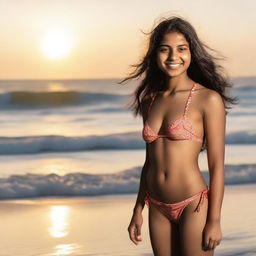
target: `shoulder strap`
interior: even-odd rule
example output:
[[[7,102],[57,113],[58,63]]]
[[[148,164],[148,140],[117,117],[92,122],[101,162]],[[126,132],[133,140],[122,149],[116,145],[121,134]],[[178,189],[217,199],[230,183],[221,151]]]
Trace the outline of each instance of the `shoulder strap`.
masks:
[[[148,114],[150,112],[151,106],[155,98],[156,94],[156,91],[151,98],[151,100],[148,110]]]
[[[186,116],[190,102],[191,102],[192,95],[196,86],[196,83],[194,83],[189,93],[189,95],[186,102],[183,116]]]

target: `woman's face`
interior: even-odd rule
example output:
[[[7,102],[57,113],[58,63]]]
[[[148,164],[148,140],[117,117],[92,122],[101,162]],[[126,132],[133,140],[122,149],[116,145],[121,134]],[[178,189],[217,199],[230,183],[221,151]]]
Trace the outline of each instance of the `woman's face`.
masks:
[[[172,32],[165,34],[157,50],[157,62],[158,66],[164,73],[170,77],[173,77],[182,75],[188,68],[190,64],[191,60],[191,55],[189,47],[189,44],[183,35],[183,34],[176,32]]]

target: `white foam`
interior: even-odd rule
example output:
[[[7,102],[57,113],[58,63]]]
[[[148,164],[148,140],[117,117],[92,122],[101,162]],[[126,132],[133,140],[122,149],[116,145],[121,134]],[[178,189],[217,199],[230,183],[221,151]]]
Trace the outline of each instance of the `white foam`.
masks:
[[[76,137],[69,137],[53,135],[45,136],[37,136],[11,137],[0,137],[0,154],[31,154],[35,153],[48,152],[70,152],[74,151],[95,150],[120,149],[145,149],[145,144],[141,137],[141,132],[129,132],[127,133],[115,133],[101,136],[97,135],[86,136]],[[256,144],[256,132],[252,131],[239,131],[241,132],[236,132],[226,135],[226,144]]]
[[[137,193],[139,186],[141,171],[142,167],[137,167],[112,174],[98,174],[98,175],[82,173],[72,173],[62,176],[54,174],[42,175],[37,174],[13,175],[7,178],[0,179],[0,199],[23,198],[29,197],[62,196],[94,196],[99,195],[114,194]],[[256,183],[256,164],[249,165],[225,165],[225,184],[229,185],[234,184],[241,184]],[[205,180],[208,184],[209,175],[208,172],[204,171],[203,174]]]

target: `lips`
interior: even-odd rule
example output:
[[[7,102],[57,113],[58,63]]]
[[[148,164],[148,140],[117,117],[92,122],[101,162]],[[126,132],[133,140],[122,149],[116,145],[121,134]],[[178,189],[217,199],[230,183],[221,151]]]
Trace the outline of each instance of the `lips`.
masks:
[[[166,65],[168,68],[169,69],[177,69],[182,65],[184,64],[182,63],[166,63]]]
[[[177,67],[176,66],[182,65],[182,63],[166,63],[166,65],[171,66]]]

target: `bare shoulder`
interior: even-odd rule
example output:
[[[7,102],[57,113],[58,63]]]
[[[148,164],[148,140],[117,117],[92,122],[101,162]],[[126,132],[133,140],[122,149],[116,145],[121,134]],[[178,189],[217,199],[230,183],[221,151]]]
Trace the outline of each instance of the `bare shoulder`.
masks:
[[[217,108],[221,108],[224,109],[224,103],[222,98],[220,94],[216,91],[205,87],[201,85],[199,85],[198,88],[199,89],[201,88],[200,92],[198,95],[199,99],[202,104],[203,112],[209,112],[209,111]]]
[[[199,98],[200,97],[203,101],[208,102],[210,99],[211,103],[212,101],[216,103],[216,102],[221,100],[222,98],[220,94],[216,91],[208,88],[200,84],[197,84],[197,86],[195,90],[193,91],[197,92]]]

